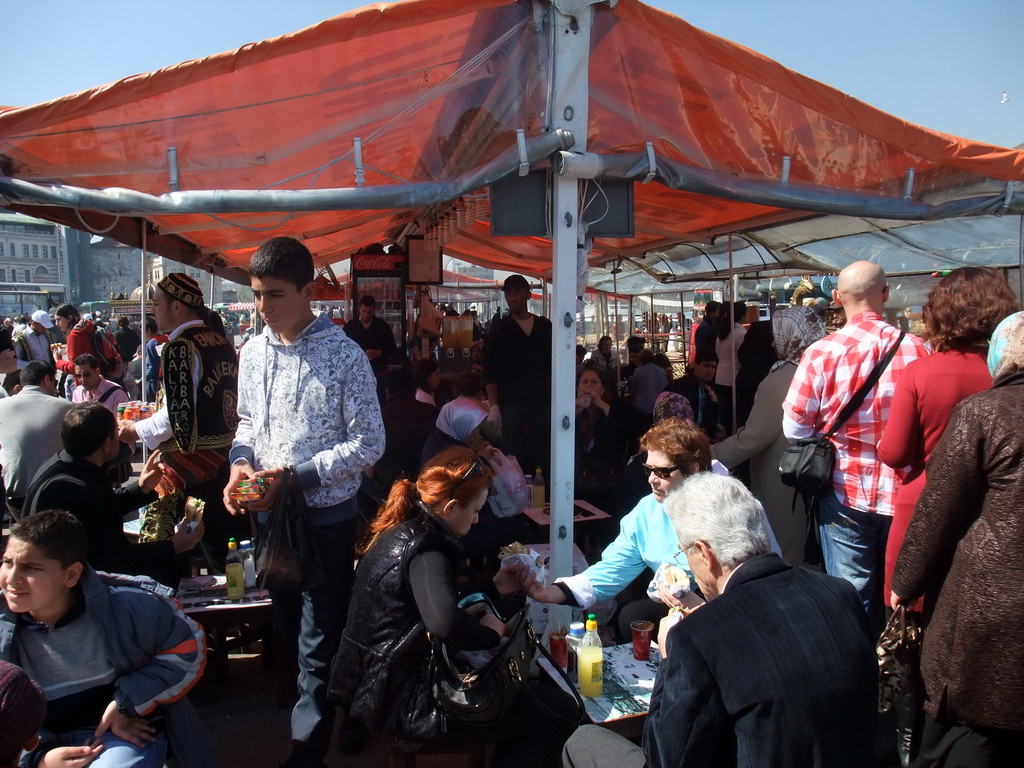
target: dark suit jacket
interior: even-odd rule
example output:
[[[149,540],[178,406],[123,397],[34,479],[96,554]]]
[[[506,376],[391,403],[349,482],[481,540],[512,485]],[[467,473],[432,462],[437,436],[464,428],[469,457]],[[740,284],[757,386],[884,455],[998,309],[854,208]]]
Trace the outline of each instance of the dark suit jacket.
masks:
[[[787,768],[846,766],[860,768],[871,762],[877,704],[877,664],[866,615],[853,587],[845,581],[788,565],[775,554],[764,554],[745,562],[729,581],[723,594],[680,622],[668,633],[668,657],[659,670],[644,731],[643,746],[650,768],[742,767]]]

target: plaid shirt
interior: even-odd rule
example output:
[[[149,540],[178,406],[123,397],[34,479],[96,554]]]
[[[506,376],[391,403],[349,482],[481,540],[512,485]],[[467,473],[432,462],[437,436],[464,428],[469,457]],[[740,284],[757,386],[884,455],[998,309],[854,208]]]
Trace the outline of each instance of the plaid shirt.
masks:
[[[819,435],[825,433],[899,335],[898,329],[882,321],[879,313],[865,312],[854,316],[843,329],[813,344],[804,352],[783,406],[786,415],[795,422]],[[833,438],[836,449],[836,463],[833,475],[833,487],[840,503],[855,509],[891,516],[894,509],[894,493],[897,482],[894,472],[879,461],[876,448],[887,420],[898,377],[907,364],[927,354],[924,342],[908,333],[873,390]]]

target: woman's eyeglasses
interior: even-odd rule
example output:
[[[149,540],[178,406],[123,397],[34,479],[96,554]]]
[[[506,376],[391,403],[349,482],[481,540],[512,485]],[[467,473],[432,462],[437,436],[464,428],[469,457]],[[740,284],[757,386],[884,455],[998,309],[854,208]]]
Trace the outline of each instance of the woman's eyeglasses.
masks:
[[[679,468],[675,466],[667,467],[657,467],[644,464],[642,466],[646,474],[650,474],[653,473],[658,478],[664,480],[671,478],[672,473],[679,470]]]

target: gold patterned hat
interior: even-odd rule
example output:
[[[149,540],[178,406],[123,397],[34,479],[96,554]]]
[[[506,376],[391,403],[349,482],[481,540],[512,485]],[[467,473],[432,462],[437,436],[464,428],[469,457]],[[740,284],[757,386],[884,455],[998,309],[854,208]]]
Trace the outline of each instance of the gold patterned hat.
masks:
[[[193,307],[204,307],[204,299],[203,294],[196,280],[184,273],[171,272],[158,282],[157,287],[165,292],[174,299]]]

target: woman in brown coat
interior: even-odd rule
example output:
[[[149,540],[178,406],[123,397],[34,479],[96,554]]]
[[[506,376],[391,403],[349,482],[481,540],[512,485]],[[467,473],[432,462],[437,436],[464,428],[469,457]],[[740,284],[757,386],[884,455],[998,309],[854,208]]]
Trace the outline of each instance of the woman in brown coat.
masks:
[[[908,528],[892,580],[892,607],[926,596],[921,672],[925,690],[925,719],[919,743],[918,765],[983,766],[1019,765],[1024,749],[1024,510],[1024,337],[1024,311],[1005,318],[992,335],[988,359],[994,387],[964,399],[952,412],[949,423],[928,465],[927,481]]]

